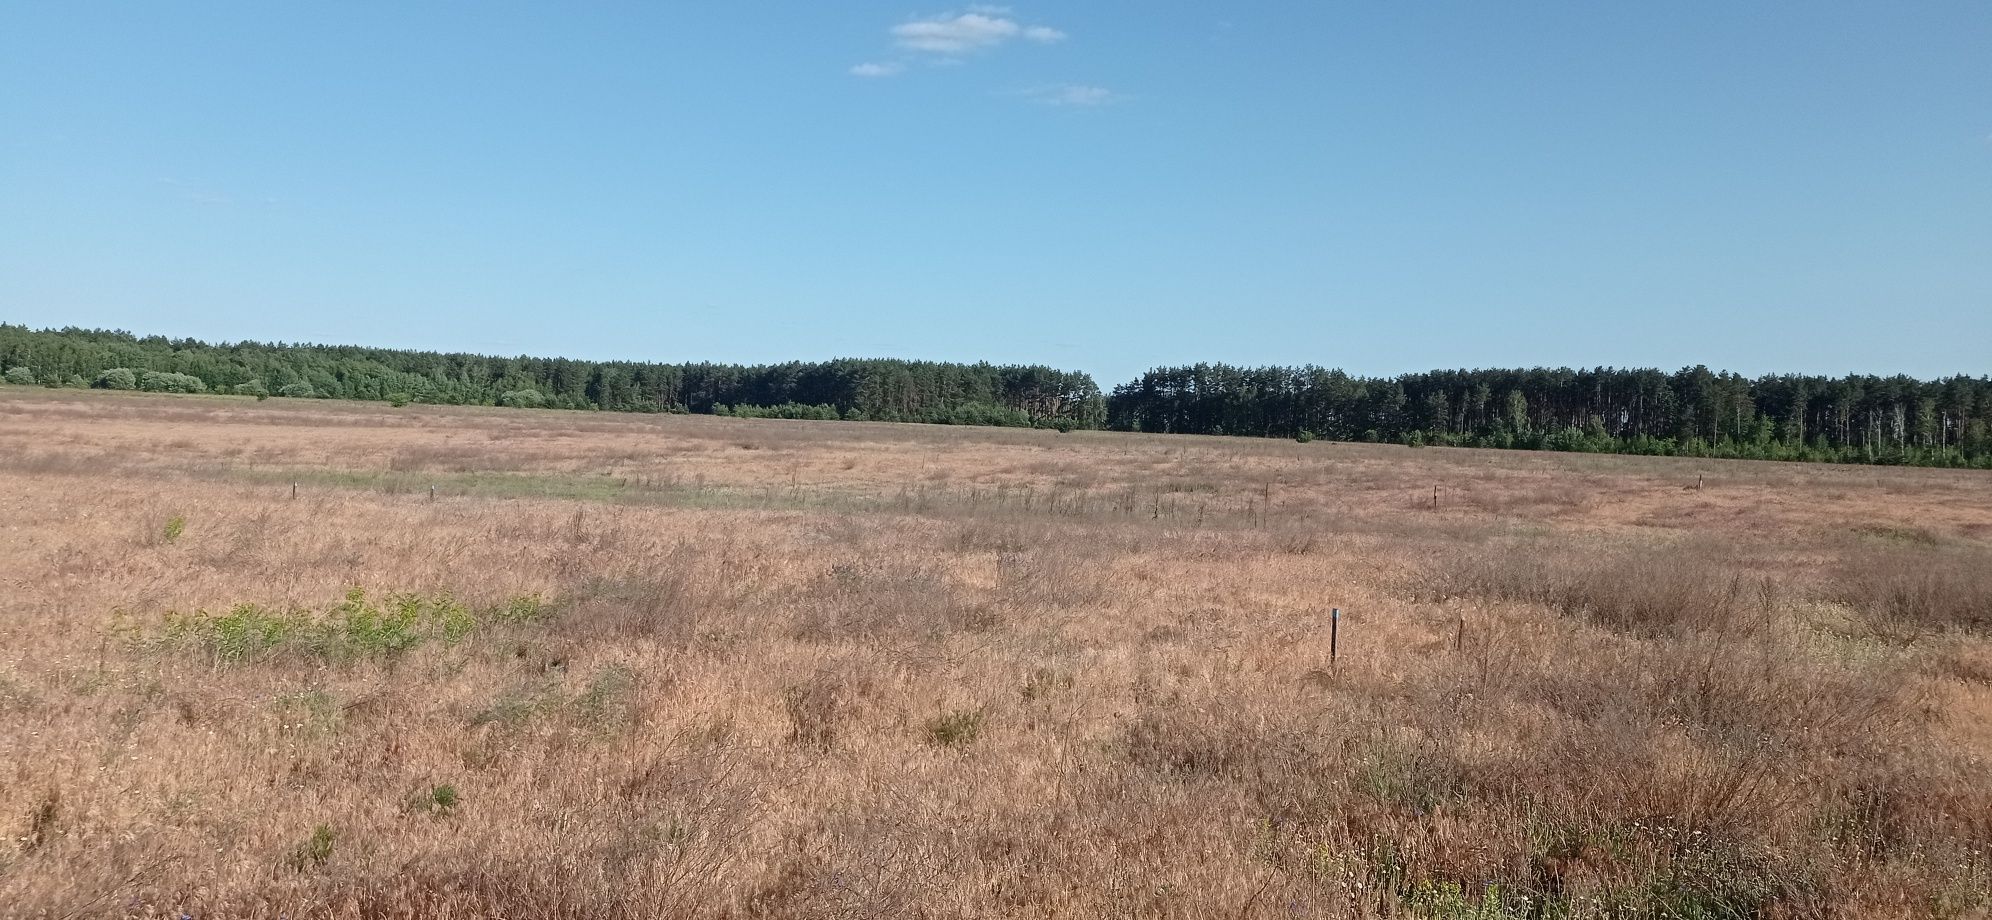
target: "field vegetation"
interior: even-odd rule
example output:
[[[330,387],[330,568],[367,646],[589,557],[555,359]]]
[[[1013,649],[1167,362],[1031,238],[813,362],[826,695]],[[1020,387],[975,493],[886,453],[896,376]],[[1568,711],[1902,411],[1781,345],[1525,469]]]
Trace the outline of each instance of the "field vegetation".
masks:
[[[654,918],[659,917],[1982,918],[1992,914],[1992,486],[1984,472],[1121,433],[363,403],[8,387],[0,398],[0,917]]]
[[[1697,365],[1671,373],[1652,368],[1532,368],[1443,370],[1366,378],[1321,367],[1246,367],[1210,363],[1153,369],[1103,395],[1091,375],[1046,367],[873,359],[843,359],[748,366],[506,357],[359,347],[247,342],[218,344],[90,329],[33,330],[0,322],[0,380],[10,385],[269,397],[367,399],[400,407],[415,403],[594,410],[809,420],[855,420],[1247,436],[1574,452],[1992,469],[1992,378],[1767,374],[1754,379]]]

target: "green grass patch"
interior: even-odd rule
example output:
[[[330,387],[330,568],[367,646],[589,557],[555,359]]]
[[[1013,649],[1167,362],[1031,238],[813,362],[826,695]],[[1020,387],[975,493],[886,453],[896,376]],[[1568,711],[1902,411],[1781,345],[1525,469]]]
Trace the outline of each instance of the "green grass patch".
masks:
[[[246,602],[221,611],[168,612],[156,624],[134,625],[120,617],[114,629],[139,646],[198,650],[220,664],[257,660],[292,653],[325,661],[344,661],[395,656],[427,643],[455,645],[481,630],[502,624],[540,621],[550,617],[553,609],[537,595],[518,596],[497,604],[475,608],[447,594],[393,593],[374,599],[362,589],[354,588],[337,604],[323,610],[268,607]]]
[[[985,714],[981,708],[947,712],[928,721],[925,727],[927,742],[938,747],[960,747],[973,743],[981,734],[984,726]]]
[[[308,839],[292,848],[285,862],[293,871],[302,872],[322,866],[331,859],[338,835],[329,826],[320,824],[316,828]]]

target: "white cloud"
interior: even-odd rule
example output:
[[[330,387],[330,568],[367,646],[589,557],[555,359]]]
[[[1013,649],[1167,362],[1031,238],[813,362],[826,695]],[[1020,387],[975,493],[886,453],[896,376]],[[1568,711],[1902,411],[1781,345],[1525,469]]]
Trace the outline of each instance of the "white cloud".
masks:
[[[908,21],[889,29],[894,41],[899,47],[916,52],[941,55],[959,55],[995,47],[1020,37],[1033,42],[1047,44],[1065,40],[1066,33],[1045,25],[1024,25],[1014,18],[1008,6],[972,5],[964,12],[952,12]]]
[[[1017,35],[1021,29],[1015,20],[968,11],[958,15],[911,21],[894,27],[890,31],[898,45],[911,50],[940,54],[959,54],[999,45]]]
[[[1066,41],[1068,34],[1052,26],[1020,22],[1008,5],[972,4],[963,9],[912,19],[890,27],[888,33],[899,52],[895,60],[862,63],[848,69],[850,74],[861,77],[884,77],[899,74],[915,64],[930,66],[958,64],[976,55],[1019,41],[1047,45]]]
[[[1022,94],[1043,104],[1082,107],[1096,107],[1120,101],[1123,97],[1109,89],[1101,86],[1080,84],[1062,84],[1035,88]]]

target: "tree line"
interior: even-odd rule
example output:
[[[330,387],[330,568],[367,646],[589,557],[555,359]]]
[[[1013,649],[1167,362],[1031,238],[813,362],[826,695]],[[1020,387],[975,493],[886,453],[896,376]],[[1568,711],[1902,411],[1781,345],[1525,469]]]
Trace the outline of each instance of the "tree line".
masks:
[[[1089,374],[1046,367],[870,359],[754,365],[596,361],[280,343],[222,343],[76,328],[41,330],[0,323],[0,378],[9,384],[294,397],[819,419],[844,419],[1073,428],[1552,450],[1992,468],[1992,378],[1959,376],[1927,381],[1907,377],[1774,375],[1751,378],[1698,366],[1674,372],[1620,368],[1447,370],[1366,378],[1319,367],[1241,367],[1219,364],[1156,368],[1104,395]]]
[[[1105,403],[1091,375],[1041,366],[975,364],[879,359],[851,359],[759,365],[591,361],[557,358],[511,357],[345,346],[246,342],[217,344],[105,330],[70,328],[42,330],[0,323],[0,365],[8,382],[63,386],[468,405],[500,405],[643,412],[679,412],[1014,426],[1100,427]]]
[[[1114,389],[1107,399],[1107,426],[1120,430],[1399,442],[1406,444],[1992,468],[1992,378],[1958,376],[1929,381],[1900,376],[1737,375],[1697,366],[1670,373],[1647,368],[1449,370],[1370,378],[1317,367],[1242,367],[1200,364],[1156,369]]]

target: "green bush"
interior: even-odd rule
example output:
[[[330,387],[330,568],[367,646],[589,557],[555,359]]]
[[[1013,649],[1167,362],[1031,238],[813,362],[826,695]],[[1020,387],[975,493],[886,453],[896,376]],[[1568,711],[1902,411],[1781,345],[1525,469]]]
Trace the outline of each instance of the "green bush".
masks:
[[[33,385],[37,383],[37,379],[32,369],[24,366],[17,366],[7,370],[4,375],[4,379],[7,384],[18,385]]]
[[[432,641],[452,645],[491,625],[540,621],[550,615],[550,607],[536,595],[516,597],[497,605],[475,610],[447,593],[424,595],[412,593],[389,594],[375,602],[363,589],[351,589],[342,602],[321,613],[299,608],[277,609],[244,602],[222,612],[167,613],[156,630],[127,630],[138,644],[199,649],[221,663],[257,659],[288,652],[328,661],[391,657]]]
[[[194,394],[207,392],[208,388],[204,381],[191,375],[170,372],[152,371],[145,371],[138,376],[138,388],[147,392],[187,393]]]
[[[289,398],[313,398],[318,395],[313,387],[307,383],[300,382],[283,385],[277,390],[276,395]]]
[[[545,406],[546,399],[541,393],[534,389],[523,389],[507,391],[499,396],[498,403],[502,406],[517,408],[533,408]]]
[[[1296,441],[1300,443],[1309,443],[1315,440],[1317,436],[1312,430],[1302,429],[1296,433]]]
[[[138,390],[138,374],[129,368],[111,368],[100,373],[90,385],[95,388],[117,390]]]
[[[268,398],[270,394],[266,385],[259,379],[255,379],[236,385],[231,390],[237,395],[254,396],[260,400]]]
[[[778,405],[768,406],[738,405],[731,407],[730,414],[742,418],[768,418],[835,421],[843,417],[833,405],[808,405],[796,403],[787,403]]]

